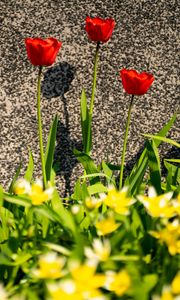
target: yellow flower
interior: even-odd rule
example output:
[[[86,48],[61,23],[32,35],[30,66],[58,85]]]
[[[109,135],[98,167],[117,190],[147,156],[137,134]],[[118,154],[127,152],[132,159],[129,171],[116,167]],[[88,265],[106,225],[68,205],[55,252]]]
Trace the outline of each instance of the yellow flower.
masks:
[[[103,200],[101,198],[89,197],[87,199],[86,197],[85,203],[86,207],[90,210],[92,210],[100,207],[102,203]]]
[[[33,183],[31,187],[31,192],[30,190],[29,196],[31,200],[33,205],[39,205],[48,200],[51,198],[54,190],[54,188],[50,186],[45,190],[43,190],[43,185],[41,180],[35,180],[37,181]]]
[[[169,192],[165,194],[161,195],[157,195],[154,188],[150,186],[149,191],[149,197],[140,195],[137,197],[140,202],[142,202],[146,209],[149,214],[153,217],[164,217],[169,218],[175,215],[175,210],[170,200],[172,196],[173,192]]]
[[[92,295],[100,295],[101,293],[99,289],[99,288],[103,287],[105,280],[105,275],[103,274],[96,274],[96,264],[92,261],[88,261],[83,264],[79,265],[72,265],[70,269],[70,272],[74,283],[76,287],[76,291],[82,295],[84,300],[85,298],[86,300],[93,299]]]
[[[73,280],[69,279],[70,280],[65,280],[55,284],[49,284],[48,286],[48,290],[53,300],[84,300],[82,294],[78,292],[77,293],[76,286]]]
[[[105,235],[110,233],[116,230],[120,225],[120,224],[115,223],[114,219],[113,217],[109,217],[106,219],[100,220],[100,221],[95,224],[97,225],[95,225],[98,231],[98,234],[101,235]]]
[[[52,279],[56,279],[64,276],[65,272],[62,270],[65,263],[65,258],[63,257],[58,257],[56,253],[55,252],[51,252],[41,256],[39,260],[39,269],[33,271],[33,273],[36,277],[45,279],[46,278]]]
[[[78,291],[85,292],[90,292],[97,291],[97,289],[103,286],[105,281],[105,275],[101,274],[96,274],[96,264],[95,264],[90,261],[80,265],[76,266],[71,269],[71,274],[74,281],[76,285]]]
[[[84,300],[107,300],[106,296],[102,294],[103,293],[98,290],[92,290],[94,291],[90,291],[84,292],[82,293],[83,297]]]
[[[116,295],[121,296],[125,294],[128,290],[129,289],[131,284],[131,280],[129,275],[126,270],[122,270],[117,273],[113,272],[107,272],[106,277],[105,288],[109,290],[110,291],[114,292]]]
[[[43,190],[43,184],[41,180],[36,180],[32,185],[32,187],[28,181],[22,178],[22,179],[17,180],[15,184],[13,189],[15,194],[20,195],[26,194],[30,199],[33,205],[39,205],[46,201],[51,199],[54,191],[54,188],[50,185],[52,184],[48,183],[48,188],[45,190]]]
[[[31,188],[30,183],[26,180],[23,178],[19,178],[21,179],[18,179],[14,185],[13,190],[16,195],[20,195],[27,194],[30,192]]]
[[[49,284],[48,287],[49,292],[53,300],[106,300],[106,298],[99,290],[95,290],[85,291],[86,290],[78,291],[77,288],[76,284],[72,279],[62,281],[59,283],[53,284]]]
[[[179,271],[173,280],[171,284],[171,286],[173,294],[179,294],[180,296],[180,273]]]
[[[162,295],[160,299],[161,300],[175,300],[169,287],[165,287],[163,290]]]
[[[104,203],[118,213],[118,214],[127,215],[129,214],[129,206],[133,204],[135,201],[134,199],[130,198],[127,197],[127,187],[125,187],[120,191],[117,190],[113,187],[108,190],[108,193],[103,200]]]
[[[106,261],[109,257],[111,250],[111,246],[109,240],[106,240],[106,239],[102,241],[98,239],[94,239],[93,242],[93,249],[89,247],[85,247],[85,254],[87,258],[92,259],[99,261]]]
[[[169,253],[172,255],[180,254],[180,226],[179,221],[180,220],[176,219],[171,223],[169,222],[166,226],[166,227],[159,231],[158,232],[154,231],[150,231],[150,234],[156,238],[163,242],[167,245]]]

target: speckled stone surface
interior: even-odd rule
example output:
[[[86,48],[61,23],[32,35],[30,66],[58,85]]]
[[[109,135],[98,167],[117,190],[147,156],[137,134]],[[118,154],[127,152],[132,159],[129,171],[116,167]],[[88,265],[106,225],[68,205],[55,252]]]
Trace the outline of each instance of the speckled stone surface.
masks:
[[[1,55],[0,142],[0,183],[7,188],[8,184],[21,160],[23,161],[22,175],[27,165],[28,157],[28,148],[32,149],[36,165],[35,176],[41,176],[36,164],[39,160],[37,130],[36,107],[36,91],[37,69],[30,64],[27,58],[24,41],[25,37],[40,37],[44,38],[52,36],[58,39],[63,43],[55,64],[51,67],[44,69],[44,76],[42,82],[42,107],[44,138],[46,140],[52,118],[57,113],[59,117],[56,154],[61,167],[57,179],[59,187],[63,191],[73,187],[74,178],[82,172],[81,168],[72,154],[72,147],[81,148],[80,109],[80,96],[83,85],[90,97],[95,44],[88,40],[84,28],[86,16],[113,17],[117,23],[110,41],[101,47],[98,72],[97,89],[93,121],[93,156],[97,162],[107,158],[113,163],[119,163],[122,148],[123,132],[127,115],[129,96],[124,94],[119,77],[119,70],[123,68],[133,68],[139,71],[148,71],[154,73],[155,81],[147,94],[141,97],[136,97],[132,114],[132,119],[126,159],[129,168],[143,146],[142,133],[155,133],[163,126],[178,108],[180,103],[179,96],[179,29],[180,25],[179,20],[180,7],[177,0],[168,1],[164,0],[127,0],[123,1],[113,0],[106,1],[102,0],[71,0],[67,1],[49,0],[12,0],[0,0],[1,18]],[[176,157],[180,156],[178,152],[170,147],[163,147],[161,153],[167,157],[172,156]],[[178,141],[180,135],[178,119],[169,136]]]

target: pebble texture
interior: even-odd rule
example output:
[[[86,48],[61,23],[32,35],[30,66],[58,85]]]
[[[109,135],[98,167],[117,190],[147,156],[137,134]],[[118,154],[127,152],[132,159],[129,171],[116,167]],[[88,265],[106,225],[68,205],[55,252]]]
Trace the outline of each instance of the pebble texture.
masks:
[[[0,183],[7,189],[8,182],[13,176],[21,160],[23,164],[22,175],[28,163],[28,148],[32,149],[36,165],[35,176],[41,176],[37,166],[39,159],[37,131],[36,104],[36,93],[37,69],[31,65],[27,58],[24,41],[25,37],[37,37],[46,38],[52,36],[58,39],[63,43],[55,64],[51,67],[44,69],[42,84],[42,109],[44,136],[46,141],[51,121],[54,115],[58,113],[59,119],[56,152],[56,159],[60,166],[57,179],[62,195],[66,195],[73,186],[74,178],[83,172],[73,155],[72,147],[81,148],[80,107],[80,97],[82,86],[86,89],[89,99],[91,94],[91,89],[95,44],[88,40],[86,33],[84,29],[86,16],[92,16],[111,17],[115,19],[116,25],[113,35],[109,42],[101,46],[98,71],[97,89],[93,121],[93,156],[97,163],[108,158],[113,163],[119,163],[122,147],[123,135],[129,100],[129,96],[124,94],[119,77],[119,70],[123,68],[133,68],[139,71],[148,71],[154,73],[155,81],[146,95],[135,98],[126,157],[127,167],[130,168],[137,156],[141,152],[144,141],[141,133],[155,133],[163,126],[179,107],[179,48],[180,42],[178,34],[180,25],[179,20],[180,7],[177,0],[127,0],[123,1],[115,0],[71,0],[67,1],[49,0],[15,0],[0,0],[1,12],[1,59],[0,138]],[[170,157],[180,157],[178,151],[166,145],[161,151],[163,156]],[[180,135],[178,119],[169,136],[178,141]]]

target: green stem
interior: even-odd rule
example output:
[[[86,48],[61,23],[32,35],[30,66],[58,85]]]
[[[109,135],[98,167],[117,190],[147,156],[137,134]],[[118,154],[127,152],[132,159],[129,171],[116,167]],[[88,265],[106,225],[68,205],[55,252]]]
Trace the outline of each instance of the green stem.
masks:
[[[97,74],[98,56],[100,46],[100,42],[97,42],[96,50],[95,55],[94,64],[93,81],[92,92],[90,104],[89,113],[88,131],[87,136],[87,140],[86,151],[84,151],[88,154],[90,152],[91,148],[91,137],[92,127],[91,129],[92,123],[92,119],[94,103],[95,94],[96,88]]]
[[[40,153],[42,169],[43,179],[43,183],[45,189],[46,187],[46,174],[45,167],[44,154],[43,147],[42,130],[41,112],[41,105],[40,107],[41,97],[41,82],[42,66],[40,66],[39,69],[38,77],[37,94],[37,109],[38,127],[39,139]]]
[[[131,111],[134,97],[134,95],[132,95],[131,101],[129,107],[127,120],[125,134],[124,138],[123,149],[121,161],[120,177],[119,184],[119,189],[121,189],[123,184],[123,177],[124,165],[126,149],[128,134],[130,122]]]

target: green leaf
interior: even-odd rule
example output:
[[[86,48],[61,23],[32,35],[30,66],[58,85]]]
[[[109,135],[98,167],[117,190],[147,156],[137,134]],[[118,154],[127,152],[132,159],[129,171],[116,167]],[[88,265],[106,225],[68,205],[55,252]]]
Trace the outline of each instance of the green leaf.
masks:
[[[24,178],[25,179],[30,182],[31,182],[34,168],[34,163],[33,156],[31,150],[29,152],[29,161],[27,169],[25,173]]]
[[[76,200],[81,201],[82,200],[81,195],[81,184],[80,179],[78,179],[75,184],[74,191],[74,192],[71,197],[72,200]]]
[[[121,167],[121,165],[116,165],[111,163],[107,163],[107,167],[108,166],[110,170],[114,171],[118,170],[116,171],[119,171]]]
[[[57,213],[51,209],[51,208],[44,204],[43,205],[37,206],[33,206],[33,211],[37,213],[38,214],[40,214],[45,217],[54,222],[58,222],[61,223],[61,221]],[[63,227],[63,224],[62,225]]]
[[[15,266],[21,265],[32,257],[32,254],[28,253],[22,253],[22,252],[18,255],[17,256],[14,263]]]
[[[88,150],[87,147],[88,128],[89,124],[89,111],[87,105],[87,100],[86,95],[84,87],[82,90],[81,97],[81,125],[82,131],[83,143],[83,147],[84,151]],[[91,150],[92,138],[92,133],[90,133],[90,148]]]
[[[26,207],[30,207],[31,205],[31,201],[27,198],[19,196],[7,194],[8,193],[4,193],[4,200],[10,203]]]
[[[139,239],[143,237],[144,231],[143,223],[142,222],[139,214],[137,209],[134,207],[133,206],[132,214],[132,218],[131,229],[133,234],[135,238]]]
[[[9,187],[8,191],[11,195],[13,193],[13,189],[14,185],[17,180],[18,176],[19,176],[22,165],[21,161],[20,163],[13,178]]]
[[[74,153],[76,157],[83,166],[87,173],[88,174],[99,173],[99,171],[97,167],[91,157],[85,153],[81,152],[76,149],[74,149]]]
[[[2,253],[0,255],[0,265],[15,266],[21,265],[32,257],[33,256],[29,253],[22,253],[16,257],[15,261],[13,261],[7,256]]]
[[[108,164],[106,164],[103,160],[102,162],[102,168],[104,172],[107,177],[108,178],[109,178],[107,181],[107,185],[112,184],[112,182],[115,187],[116,187],[116,183],[114,178],[113,175],[113,171],[109,168]]]
[[[88,187],[88,191],[90,195],[96,194],[99,193],[97,194],[101,193],[104,193],[108,191],[107,187],[106,187],[101,183],[97,183]]]
[[[69,256],[71,252],[66,248],[60,245],[55,244],[47,242],[45,242],[44,245],[50,249],[58,252],[64,255]]]
[[[164,159],[164,161],[170,162],[179,163],[180,165],[180,159]]]
[[[3,188],[0,184],[0,207],[4,206],[3,205]]]
[[[84,203],[85,199],[89,197],[90,196],[88,190],[86,182],[83,182],[81,188],[81,198]]]
[[[174,196],[177,196],[180,192],[180,183],[174,193]]]
[[[73,234],[76,240],[78,235],[78,234],[76,226],[72,215],[64,206],[61,199],[60,199],[59,195],[57,191],[56,192],[55,190],[54,195],[51,201],[52,205],[52,210],[55,216],[55,213],[58,217],[58,223],[59,221],[62,225],[64,227],[68,228]]]
[[[47,147],[46,145],[45,161],[46,177],[47,181],[50,181],[51,179],[51,175],[53,162],[54,156],[55,147],[56,139],[57,128],[58,120],[58,116],[56,115],[52,123],[50,131],[48,138]]]
[[[145,149],[141,155],[138,161],[135,165],[129,177],[128,176],[129,182],[129,184],[128,193],[132,195],[136,194],[137,190],[138,192],[139,187],[142,182],[144,176],[148,163],[147,150]]]
[[[170,163],[168,162],[170,161],[164,160],[164,164],[167,170],[168,170],[168,174],[170,177],[169,172],[170,172],[172,177],[172,181],[171,184],[176,185],[176,183],[179,183],[180,185],[180,169],[179,167],[174,165]]]
[[[114,184],[115,185],[114,179],[110,178],[110,177],[103,173],[94,173],[92,174],[84,175],[80,176],[80,179],[83,179],[97,177],[104,177],[108,179],[108,183]]]
[[[1,207],[0,208],[0,225],[1,223],[0,230],[0,243],[8,239],[9,238],[9,234],[10,230],[14,225],[15,223],[14,216],[7,208]],[[9,225],[11,222],[11,226]]]
[[[148,165],[148,161],[147,152],[146,148],[145,148],[140,157],[135,164],[133,168],[129,177],[129,188],[128,192],[133,195],[135,194],[139,187],[142,182],[144,175]],[[168,122],[159,132],[157,135],[162,137],[166,136],[166,135],[176,120],[177,114],[176,112],[171,119]],[[154,141],[157,148],[161,143],[161,141],[159,140]]]
[[[146,141],[146,145],[148,158],[148,163],[150,171],[150,177],[151,185],[154,186],[158,194],[160,194],[162,193],[161,186],[161,176],[160,161],[158,151],[156,146],[153,140],[151,144],[149,141]]]
[[[129,261],[139,261],[139,256],[137,255],[113,255],[115,256],[111,256],[110,259],[114,261],[126,261],[124,262]]]
[[[159,141],[168,143],[179,148],[180,148],[180,144],[176,142],[171,139],[163,137],[156,135],[155,136],[150,134],[142,134],[146,137],[148,137],[154,140],[159,140]]]
[[[148,274],[142,277],[140,274],[140,268],[137,267],[138,265],[134,263],[129,262],[126,268],[131,277],[132,282],[131,287],[127,292],[128,293],[126,294],[131,296],[130,299],[139,300],[149,300],[151,295],[150,292],[155,286],[156,285],[158,281],[158,277],[157,274]]]
[[[144,282],[144,286],[145,286],[147,292],[149,292],[156,284],[158,280],[158,278],[157,274],[148,274],[143,277]]]
[[[171,128],[175,121],[177,117],[178,113],[176,112],[173,116],[168,122],[169,123],[165,124],[165,126],[161,129],[157,135],[157,136],[164,137],[165,137],[168,132]],[[161,144],[161,141],[159,140],[155,140],[155,143],[157,147]]]
[[[83,152],[81,152],[76,149],[74,149],[74,153],[79,162],[82,164],[87,174],[99,173],[99,171],[93,160],[90,156]],[[99,177],[97,177],[92,179],[89,181],[93,184],[94,184],[100,181]]]

